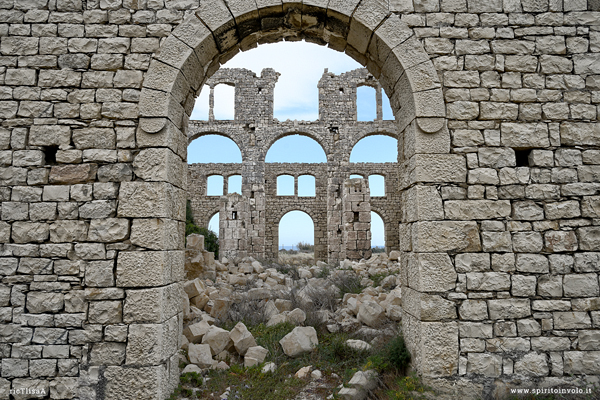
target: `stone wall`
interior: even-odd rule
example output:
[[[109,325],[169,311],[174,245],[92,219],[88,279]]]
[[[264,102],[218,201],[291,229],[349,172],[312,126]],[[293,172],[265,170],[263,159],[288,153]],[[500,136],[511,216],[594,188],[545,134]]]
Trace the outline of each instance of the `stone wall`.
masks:
[[[190,138],[194,139],[206,134],[218,134],[231,139],[239,146],[242,157],[242,164],[193,164],[188,167],[188,194],[196,222],[206,226],[219,207],[219,197],[207,195],[207,180],[210,175],[221,175],[225,182],[231,175],[242,175],[242,190],[255,214],[246,224],[255,227],[248,235],[252,240],[246,253],[259,258],[278,259],[278,227],[280,219],[289,211],[298,210],[306,212],[312,219],[315,226],[315,256],[317,260],[336,262],[346,257],[343,243],[344,225],[341,221],[340,197],[343,192],[343,181],[353,174],[359,174],[365,177],[375,174],[384,176],[386,184],[385,196],[374,198],[373,208],[384,220],[387,251],[398,249],[398,226],[400,218],[397,163],[349,163],[352,147],[361,139],[374,134],[382,134],[397,138],[395,123],[381,119],[381,88],[377,80],[364,68],[337,75],[325,71],[319,83],[319,121],[279,121],[273,118],[273,105],[274,87],[279,74],[271,69],[264,69],[260,77],[245,69],[221,69],[206,82],[209,88],[221,83],[235,84],[235,121],[217,121],[210,117],[208,121],[192,121]],[[310,164],[265,163],[264,159],[270,147],[276,140],[291,134],[305,135],[316,140],[323,147],[328,163]],[[356,88],[361,85],[374,86],[379,92],[377,104],[379,110],[377,119],[367,122],[357,121],[357,109]],[[298,196],[298,176],[309,175],[315,177],[315,198]],[[295,181],[294,196],[277,196],[277,176],[292,175]],[[222,243],[235,243],[230,238],[221,231]],[[227,193],[226,183],[223,194]]]
[[[403,327],[418,373],[437,388],[464,398],[503,397],[508,386],[533,387],[582,384],[600,375],[598,284],[600,241],[600,129],[597,118],[600,87],[600,4],[595,0],[435,0],[268,2],[177,0],[5,0],[0,3],[0,145],[1,257],[0,312],[0,393],[4,398],[9,389],[40,388],[55,398],[108,399],[163,399],[177,385],[177,342],[181,329],[180,282],[183,278],[183,223],[185,219],[185,165],[187,144],[196,136],[229,124],[217,122],[202,128],[187,122],[202,84],[240,50],[275,41],[305,39],[346,53],[366,66],[388,95],[397,122],[358,123],[337,137],[338,120],[313,131],[310,123],[288,122],[273,131],[268,141],[299,131],[315,136],[335,163],[347,162],[331,148],[349,148],[362,132],[398,132],[400,143],[399,192],[402,217],[398,244],[403,252]],[[246,229],[258,238],[265,221],[262,154],[246,145],[246,196],[256,198],[255,223]],[[236,143],[255,141],[264,124],[247,121],[229,131]],[[327,209],[341,212],[335,192],[343,177],[328,173]],[[341,237],[329,237],[329,254],[341,245]],[[266,243],[257,239],[252,251],[265,253]]]

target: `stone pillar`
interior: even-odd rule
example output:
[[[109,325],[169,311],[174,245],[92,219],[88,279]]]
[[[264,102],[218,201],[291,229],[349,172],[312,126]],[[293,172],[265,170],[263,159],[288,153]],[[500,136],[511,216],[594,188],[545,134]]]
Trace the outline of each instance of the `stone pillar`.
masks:
[[[221,204],[219,216],[220,234],[220,249],[219,253],[221,257],[245,257],[248,255],[249,243],[248,233],[246,228],[250,217],[250,210],[248,198],[237,193],[231,193],[221,198]]]
[[[376,120],[380,121],[383,120],[383,110],[382,101],[383,103],[382,96],[382,88],[380,84],[377,84],[376,91],[376,103],[377,113]]]
[[[367,179],[357,178],[345,180],[343,188],[342,202],[343,212],[343,243],[346,258],[352,260],[359,260],[363,258],[369,258],[371,255],[371,235],[370,228],[371,216],[370,193]]]
[[[212,86],[210,87],[209,100],[209,121],[214,121],[215,117],[214,116],[214,87]]]

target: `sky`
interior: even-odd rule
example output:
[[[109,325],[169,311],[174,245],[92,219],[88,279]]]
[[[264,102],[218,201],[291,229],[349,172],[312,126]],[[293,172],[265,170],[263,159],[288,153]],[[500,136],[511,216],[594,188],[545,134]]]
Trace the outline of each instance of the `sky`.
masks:
[[[280,43],[260,45],[255,49],[240,53],[223,65],[224,68],[247,68],[260,75],[263,68],[272,68],[281,74],[275,88],[274,117],[282,121],[289,119],[312,121],[318,119],[318,82],[326,67],[331,72],[338,74],[363,67],[343,53],[321,46],[304,42],[280,42]],[[286,137],[273,144],[267,153],[265,162],[326,162],[325,153],[318,143],[304,136],[296,135]],[[241,152],[233,141],[218,135],[208,135],[192,141],[188,149],[188,163],[218,163],[241,162]],[[350,162],[393,162],[397,160],[397,147],[395,139],[383,136],[370,136],[360,141],[351,152]],[[279,244],[288,246],[301,242],[314,243],[314,228],[308,215],[299,211],[292,211],[281,219],[279,233]],[[233,119],[234,88],[226,85],[220,85],[215,88],[215,106],[214,111],[216,119]],[[358,120],[374,120],[376,115],[374,88],[360,87],[357,94]],[[208,90],[203,90],[196,101],[191,119],[208,120]],[[384,246],[383,222],[377,214],[372,213],[372,246]],[[387,96],[383,94],[384,119],[394,119]],[[218,195],[223,181],[215,178],[216,187],[209,182],[209,194]],[[382,183],[370,180],[372,192],[377,193],[383,190]],[[218,215],[212,218],[208,228],[218,233]],[[242,185],[235,177],[228,185],[231,189]],[[311,194],[299,188],[299,195]]]

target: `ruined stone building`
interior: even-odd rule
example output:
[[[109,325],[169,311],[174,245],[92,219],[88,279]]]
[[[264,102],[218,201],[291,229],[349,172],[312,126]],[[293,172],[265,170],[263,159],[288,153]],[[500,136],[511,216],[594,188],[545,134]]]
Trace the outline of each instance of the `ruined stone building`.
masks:
[[[260,119],[228,125],[244,156],[239,173],[246,179],[239,209],[251,242],[237,243],[253,253],[274,251],[267,231],[280,216],[267,212],[276,168],[262,163],[267,143],[287,133],[303,132],[319,141],[329,157],[314,199],[306,199],[321,230],[319,258],[331,257],[354,237],[323,227],[341,225],[349,208],[334,191],[355,189],[341,184],[351,171],[344,157],[357,136],[382,129],[399,137],[399,155],[396,186],[387,193],[398,193],[398,242],[402,267],[402,327],[415,369],[425,383],[461,398],[503,398],[509,387],[584,386],[600,376],[600,123],[600,3],[596,0],[257,0],[4,0],[0,2],[0,398],[12,389],[37,388],[58,399],[165,399],[178,383],[178,350],[182,327],[182,294],[187,144],[202,126],[188,122],[196,97],[208,78],[230,79],[218,69],[238,52],[281,40],[307,40],[347,54],[366,67],[388,94],[396,122],[374,121],[372,130],[359,127],[349,109],[321,107],[320,123],[273,123],[269,94],[274,78],[269,71],[239,90],[256,90],[253,103],[239,107],[238,122],[251,113]],[[287,199],[274,199],[282,213]],[[310,171],[289,169],[293,177]],[[339,87],[323,85],[340,97]]]
[[[279,122],[273,118],[274,88],[279,74],[271,69],[264,69],[260,77],[251,71],[243,69],[220,69],[206,83],[210,91],[209,121],[190,121],[188,135],[190,141],[207,134],[217,134],[232,139],[238,146],[242,154],[242,164],[193,164],[188,167],[188,194],[197,223],[206,226],[213,215],[219,212],[221,255],[253,256],[262,259],[278,259],[278,223],[287,212],[294,210],[304,211],[313,219],[315,230],[315,259],[333,262],[339,260],[368,258],[371,249],[370,226],[371,210],[377,212],[384,221],[387,251],[399,249],[398,229],[400,221],[398,163],[349,163],[350,154],[354,145],[367,136],[378,134],[397,138],[395,121],[382,120],[382,90],[377,80],[364,68],[339,75],[325,72],[319,83],[319,119],[313,122],[291,121]],[[318,164],[265,163],[265,157],[272,144],[279,139],[291,134],[301,134],[316,140],[325,150],[328,163]],[[235,85],[235,121],[214,120],[214,87],[219,84]],[[242,176],[242,196],[230,195],[228,199],[207,195],[207,179],[215,175],[221,175],[225,186],[230,176]],[[357,121],[357,88],[364,85],[376,88],[377,118],[373,121]],[[384,176],[385,196],[370,197],[367,180],[370,175]],[[278,176],[293,176],[295,189],[293,197],[277,195]],[[298,178],[307,175],[315,178],[315,196],[298,196]],[[352,175],[362,175],[365,182],[345,182]]]

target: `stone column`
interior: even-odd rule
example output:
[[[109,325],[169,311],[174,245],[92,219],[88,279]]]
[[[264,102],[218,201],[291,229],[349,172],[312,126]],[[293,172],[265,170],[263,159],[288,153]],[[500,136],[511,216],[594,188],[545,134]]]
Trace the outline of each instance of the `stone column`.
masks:
[[[220,235],[220,256],[229,258],[236,257],[247,257],[249,248],[249,239],[247,229],[250,212],[249,202],[247,197],[236,193],[231,193],[221,198],[221,206],[219,215]]]
[[[343,214],[343,245],[345,248],[346,258],[352,260],[359,260],[363,258],[369,258],[371,255],[371,235],[370,228],[371,216],[370,193],[367,179],[357,178],[345,180],[343,188],[342,202]]]
[[[380,121],[383,120],[382,93],[382,88],[380,84],[377,84],[376,91],[376,101],[377,115],[376,120]]]

